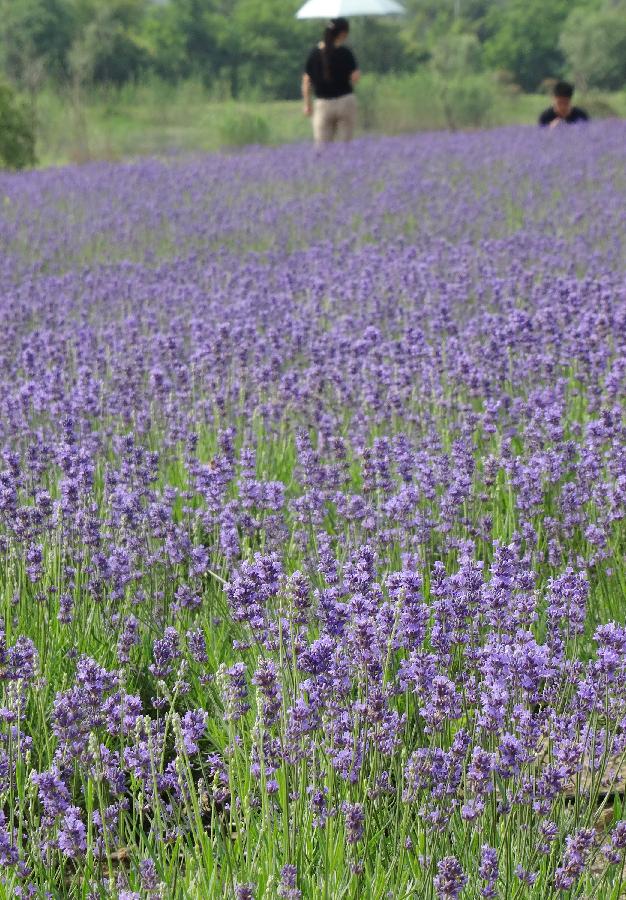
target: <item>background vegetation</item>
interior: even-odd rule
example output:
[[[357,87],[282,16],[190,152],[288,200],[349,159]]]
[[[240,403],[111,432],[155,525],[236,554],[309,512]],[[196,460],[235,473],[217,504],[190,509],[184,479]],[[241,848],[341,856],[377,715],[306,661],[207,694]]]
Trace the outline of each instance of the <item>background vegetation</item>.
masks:
[[[283,139],[308,133],[290,106],[276,107],[276,102],[297,100],[303,59],[320,32],[320,22],[299,22],[293,17],[299,0],[0,0],[0,76],[24,102],[32,125],[38,128],[38,156],[45,162],[106,154],[114,156],[174,146],[199,148]],[[493,121],[514,121],[536,111],[544,100],[520,100],[518,95],[545,92],[554,78],[570,76],[604,114],[621,113],[626,82],[626,0],[406,0],[408,15],[399,19],[354,20],[352,41],[370,78],[362,90],[366,127],[395,131],[411,127],[465,127]],[[0,160],[14,164],[30,162],[29,154],[8,160],[0,148]]]
[[[75,112],[58,92],[46,90],[38,98],[38,161],[43,165],[99,159],[117,160],[137,155],[162,155],[174,152],[204,152],[250,144],[277,144],[310,139],[310,122],[303,118],[299,101],[277,101],[257,102],[248,99],[230,100],[211,97],[199,81],[186,81],[174,86],[156,81],[129,85],[119,90],[103,87],[89,92],[85,99],[81,125],[76,123]],[[365,77],[359,89],[361,129],[365,132],[391,134],[445,128],[447,124],[442,104],[429,91],[433,80],[427,71],[411,74]],[[488,107],[479,109],[483,125],[518,124],[533,122],[548,101],[545,95],[508,92],[485,76],[470,81],[469,87],[481,86],[480,95],[488,100]],[[626,93],[592,93],[581,95],[581,102],[597,117],[609,114],[626,115]],[[461,121],[476,110],[472,107],[460,108],[465,95],[455,95],[453,104]]]

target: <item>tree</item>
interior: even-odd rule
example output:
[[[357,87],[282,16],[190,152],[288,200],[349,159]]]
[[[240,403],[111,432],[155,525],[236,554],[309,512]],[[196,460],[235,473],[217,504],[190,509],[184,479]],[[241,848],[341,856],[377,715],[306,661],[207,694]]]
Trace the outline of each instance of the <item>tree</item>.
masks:
[[[582,88],[596,88],[606,90],[618,90],[626,85],[626,2],[596,10],[574,9],[565,23],[560,40],[560,47],[576,82]]]
[[[241,85],[249,89],[255,86],[261,96],[288,98],[297,96],[306,56],[314,39],[319,39],[320,26],[299,22],[285,7],[284,0],[265,0],[261,5],[255,0],[238,0],[233,11],[231,29],[238,37],[237,66]],[[232,32],[227,43],[223,46],[226,51],[233,39]]]
[[[303,64],[308,50],[320,38],[322,22],[299,22],[292,15],[298,3],[285,0],[0,0],[0,70],[30,98],[34,123],[36,97],[45,81],[76,88],[101,83],[122,84],[149,70],[172,83],[195,76],[212,89],[236,97],[290,98],[297,96]],[[408,14],[400,19],[354,19],[351,40],[365,73],[407,72],[431,63],[437,72],[457,62],[449,57],[450,41],[455,42],[455,54],[469,37],[473,56],[463,72],[479,76],[478,69],[495,68],[511,73],[511,78],[525,90],[535,90],[545,78],[562,76],[568,66],[581,85],[614,88],[624,83],[624,30],[626,26],[626,0],[403,0]]]
[[[136,78],[147,62],[147,50],[143,47],[139,34],[145,6],[144,0],[108,0],[104,3],[99,0],[75,0],[76,21],[78,25],[74,45],[78,42],[82,45],[80,53],[89,60],[89,80],[95,83],[103,83],[119,85]]]
[[[400,73],[415,69],[421,60],[418,54],[412,53],[404,39],[400,22],[382,17],[362,20],[356,19],[351,23],[351,32],[350,41],[355,50],[359,63],[367,73],[382,74],[392,72]]]
[[[237,67],[240,54],[241,36],[234,21],[235,12],[230,2],[221,3],[217,0],[170,0],[165,5],[152,5],[144,18],[142,34],[150,54],[152,67],[159,75],[171,81],[198,75],[207,86],[212,85],[218,77],[230,77],[229,69]]]
[[[475,35],[450,33],[438,41],[432,52],[431,66],[437,74],[443,78],[448,78],[456,76],[462,76],[479,70],[481,65],[481,46]]]
[[[11,168],[22,168],[35,163],[35,135],[30,117],[27,110],[20,104],[11,88],[4,84],[0,83],[0,163]]]
[[[486,75],[479,73],[481,62],[481,46],[475,34],[451,33],[439,40],[434,49],[430,66],[433,73],[433,84],[434,92],[440,103],[448,127],[452,130],[460,127],[484,125],[488,121],[493,104],[493,88]]]
[[[463,34],[475,34],[481,39],[484,19],[494,0],[404,0],[408,15],[397,26],[401,31],[406,50],[410,57],[418,63],[428,59],[433,48],[450,33]]]
[[[161,77],[168,81],[174,82],[188,77],[193,73],[194,64],[189,51],[189,41],[193,20],[193,11],[188,4],[170,2],[163,5],[154,4],[150,6],[143,21],[142,30],[142,39],[148,51],[152,69]]]
[[[3,68],[8,77],[24,88],[30,89],[34,69],[40,69],[47,77],[62,78],[67,72],[67,55],[74,36],[74,11],[68,0],[0,0],[0,55]]]
[[[296,96],[306,52],[321,28],[318,22],[313,25],[297,21],[283,0],[217,0],[170,0],[169,4],[150,9],[145,19],[143,30],[157,72],[172,80],[197,74],[209,88],[217,83],[225,84],[233,97],[252,92],[268,98]]]
[[[489,67],[511,71],[519,84],[527,91],[534,91],[546,77],[558,77],[562,73],[564,62],[563,54],[559,48],[559,36],[570,8],[570,0],[507,0],[491,7],[484,20],[486,39],[484,45],[485,62]]]

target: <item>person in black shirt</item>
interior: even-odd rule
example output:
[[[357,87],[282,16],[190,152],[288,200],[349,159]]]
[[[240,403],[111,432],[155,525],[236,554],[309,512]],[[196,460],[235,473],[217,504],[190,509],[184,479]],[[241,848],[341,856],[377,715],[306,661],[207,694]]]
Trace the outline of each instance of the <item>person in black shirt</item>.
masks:
[[[357,108],[353,88],[361,76],[353,52],[345,45],[349,32],[349,22],[344,18],[331,19],[325,29],[323,41],[311,52],[306,63],[302,84],[305,115],[313,117],[313,128],[315,141],[318,146],[331,141],[336,137],[348,141],[354,136]],[[312,100],[312,93],[316,94],[315,105]]]
[[[558,82],[554,88],[553,97],[554,95],[553,105],[544,111],[539,118],[539,122],[540,126],[553,128],[564,123],[571,124],[589,120],[588,114],[582,109],[572,105],[572,99],[574,92],[574,87],[570,84],[566,82]]]

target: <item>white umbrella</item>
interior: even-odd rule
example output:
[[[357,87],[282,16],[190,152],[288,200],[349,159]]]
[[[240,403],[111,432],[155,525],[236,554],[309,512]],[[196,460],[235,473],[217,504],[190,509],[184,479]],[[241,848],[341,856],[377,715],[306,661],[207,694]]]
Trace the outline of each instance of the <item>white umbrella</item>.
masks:
[[[365,15],[381,15],[400,14],[405,12],[404,7],[396,0],[308,0],[295,16],[299,19],[311,19],[322,18],[326,19]]]

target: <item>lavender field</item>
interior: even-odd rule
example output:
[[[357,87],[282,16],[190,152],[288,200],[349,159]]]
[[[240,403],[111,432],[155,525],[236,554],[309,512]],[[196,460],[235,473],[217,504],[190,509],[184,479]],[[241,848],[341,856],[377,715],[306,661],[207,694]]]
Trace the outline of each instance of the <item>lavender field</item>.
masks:
[[[624,796],[626,780],[626,124],[617,121],[547,133],[526,129],[362,141],[316,158],[306,145],[220,156],[0,175],[0,853],[2,898],[314,900],[618,899],[626,894]]]

